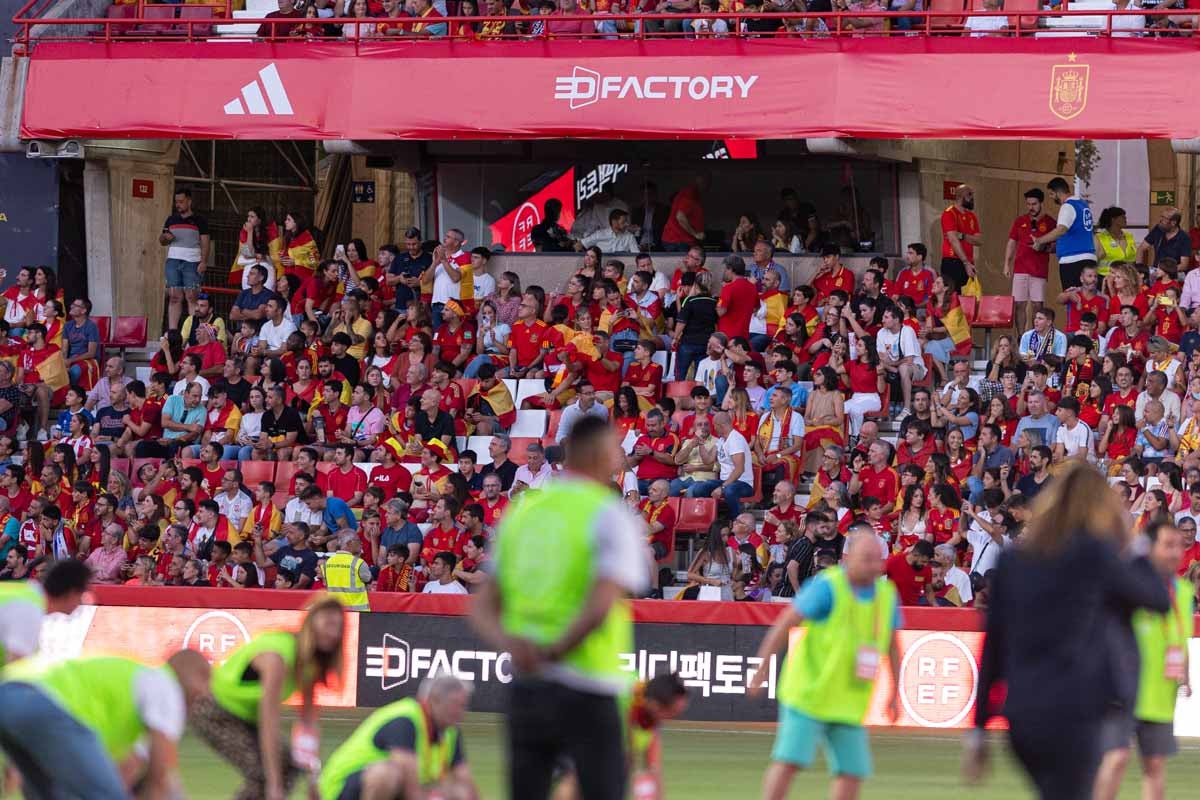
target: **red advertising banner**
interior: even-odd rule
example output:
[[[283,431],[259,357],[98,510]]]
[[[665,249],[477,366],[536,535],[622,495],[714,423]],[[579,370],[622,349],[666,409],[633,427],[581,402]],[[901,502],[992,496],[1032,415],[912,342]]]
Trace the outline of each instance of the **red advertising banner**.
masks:
[[[572,137],[597,138],[763,139],[816,137],[1035,138],[1200,138],[1200,116],[1193,113],[1190,93],[1169,82],[1146,82],[1146,74],[1189,74],[1200,55],[1193,39],[921,37],[891,38],[498,42],[443,41],[433,42],[154,42],[136,43],[40,42],[32,51],[20,134],[26,138],[475,139]],[[412,86],[436,86],[453,104],[401,102]]]
[[[154,664],[160,664],[180,649],[192,647],[215,664],[222,663],[229,654],[259,633],[271,630],[298,630],[303,617],[303,611],[291,610],[176,608],[117,606],[85,606],[69,617],[54,614],[43,629],[42,648],[51,658],[66,658],[81,655],[118,655]],[[356,703],[356,663],[358,647],[359,616],[347,612],[343,652],[345,671],[341,684],[329,687],[318,686],[315,697],[318,704],[330,707],[354,707]],[[292,704],[298,704],[298,697],[292,699]]]
[[[562,203],[563,210],[558,223],[569,231],[575,219],[575,203],[574,168],[572,168],[521,203],[518,207],[490,225],[493,245],[502,244],[508,252],[535,252],[530,236],[533,228],[543,221],[546,200],[557,199]]]

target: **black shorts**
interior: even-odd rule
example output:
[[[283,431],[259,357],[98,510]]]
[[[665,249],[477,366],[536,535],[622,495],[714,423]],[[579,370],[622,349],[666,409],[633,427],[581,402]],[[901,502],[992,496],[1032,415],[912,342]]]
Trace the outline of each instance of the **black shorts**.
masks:
[[[1109,714],[1105,720],[1101,732],[1101,745],[1104,752],[1127,748],[1136,740],[1140,756],[1144,758],[1160,756],[1165,757],[1174,755],[1178,750],[1172,723],[1151,722],[1135,719],[1131,714]]]

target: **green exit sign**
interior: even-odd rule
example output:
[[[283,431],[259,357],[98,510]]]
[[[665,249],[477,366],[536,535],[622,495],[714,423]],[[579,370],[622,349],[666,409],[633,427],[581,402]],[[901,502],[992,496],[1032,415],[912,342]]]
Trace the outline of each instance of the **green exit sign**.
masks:
[[[1150,205],[1155,206],[1175,206],[1176,202],[1176,193],[1173,191],[1152,191],[1150,198]]]

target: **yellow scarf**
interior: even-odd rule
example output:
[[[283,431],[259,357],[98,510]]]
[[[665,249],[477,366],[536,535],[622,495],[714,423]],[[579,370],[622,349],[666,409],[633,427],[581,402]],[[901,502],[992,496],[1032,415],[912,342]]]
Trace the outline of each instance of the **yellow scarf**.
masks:
[[[765,453],[775,453],[790,446],[790,425],[792,417],[792,410],[789,406],[785,410],[783,418],[780,424],[779,446],[777,450],[769,450],[770,444],[774,434],[774,416],[773,412],[768,413],[758,432],[760,443]]]

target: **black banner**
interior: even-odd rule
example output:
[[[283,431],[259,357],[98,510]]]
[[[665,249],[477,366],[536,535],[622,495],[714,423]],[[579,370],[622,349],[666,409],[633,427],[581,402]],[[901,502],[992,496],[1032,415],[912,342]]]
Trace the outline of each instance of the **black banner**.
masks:
[[[473,711],[503,712],[513,673],[510,655],[489,650],[476,638],[465,617],[372,613],[360,615],[357,704],[361,707],[377,707],[414,694],[422,679],[435,672],[451,671],[474,682]],[[686,719],[713,721],[771,721],[775,720],[775,692],[781,658],[773,661],[765,694],[750,699],[745,688],[759,661],[754,657],[767,629],[762,626],[641,623],[635,625],[636,652],[622,655],[623,664],[642,680],[664,672],[678,671],[691,688],[692,699]]]

